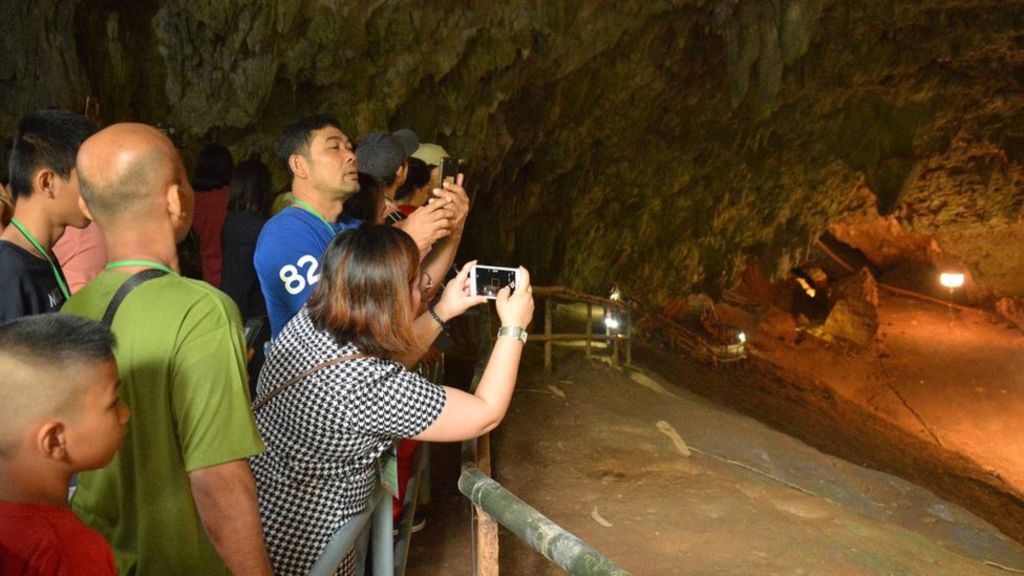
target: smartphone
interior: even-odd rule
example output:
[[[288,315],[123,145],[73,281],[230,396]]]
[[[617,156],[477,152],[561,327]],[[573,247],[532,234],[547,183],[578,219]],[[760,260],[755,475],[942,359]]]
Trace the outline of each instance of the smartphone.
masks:
[[[441,186],[443,189],[443,184],[447,182],[455,183],[458,172],[459,164],[457,158],[446,157],[441,160],[441,175],[440,180]]]
[[[483,296],[489,299],[496,299],[498,291],[505,286],[515,287],[520,282],[520,270],[516,268],[480,265],[474,265],[470,271],[470,290],[472,296]]]

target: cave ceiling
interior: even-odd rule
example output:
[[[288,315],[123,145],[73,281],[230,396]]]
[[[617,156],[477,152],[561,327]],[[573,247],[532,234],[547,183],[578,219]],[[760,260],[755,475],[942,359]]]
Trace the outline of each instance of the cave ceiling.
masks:
[[[354,139],[376,129],[408,127],[463,157],[475,202],[465,253],[505,264],[525,263],[542,282],[601,292],[614,282],[651,305],[695,290],[717,294],[731,286],[747,262],[756,262],[769,277],[805,260],[816,236],[829,229],[875,259],[942,258],[966,265],[977,283],[993,294],[1024,295],[1021,213],[1024,196],[1024,0],[893,1],[779,0],[521,1],[488,2],[163,0],[159,1],[40,0],[0,2],[0,134],[10,135],[20,113],[50,104],[79,111],[89,95],[99,99],[103,121],[138,120],[175,129],[188,157],[206,141],[227,143],[238,158],[257,151],[269,161],[275,133],[298,116],[321,111],[336,116]],[[862,231],[880,223],[909,242],[862,238]]]

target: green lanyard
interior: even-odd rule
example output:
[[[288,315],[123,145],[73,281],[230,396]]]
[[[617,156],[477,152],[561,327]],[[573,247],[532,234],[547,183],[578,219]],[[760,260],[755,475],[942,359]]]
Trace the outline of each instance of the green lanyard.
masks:
[[[306,202],[300,199],[294,199],[294,203],[316,216],[319,219],[326,225],[332,237],[336,232],[334,228],[329,221],[325,218],[310,205]]]
[[[119,267],[140,266],[157,269],[173,275],[176,274],[172,269],[165,265],[157,262],[146,260],[119,260],[107,264],[103,269],[108,270]]]
[[[29,242],[35,249],[41,253],[50,265],[57,284],[64,296],[65,300],[70,299],[70,293],[63,279],[56,263],[50,255],[41,245],[37,240],[16,218],[12,218],[10,222]]]

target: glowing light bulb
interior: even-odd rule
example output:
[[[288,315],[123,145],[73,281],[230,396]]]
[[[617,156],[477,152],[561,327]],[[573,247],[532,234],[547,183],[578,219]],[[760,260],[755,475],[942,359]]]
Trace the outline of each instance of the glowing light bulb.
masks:
[[[611,316],[609,316],[604,319],[604,322],[607,328],[614,330],[618,329],[620,327],[620,323],[618,319]]]
[[[940,284],[945,287],[952,289],[961,287],[964,283],[965,277],[963,273],[953,273],[945,272],[940,274]]]
[[[744,343],[747,341],[747,337],[745,333],[746,332],[739,332],[738,337],[739,342]]]

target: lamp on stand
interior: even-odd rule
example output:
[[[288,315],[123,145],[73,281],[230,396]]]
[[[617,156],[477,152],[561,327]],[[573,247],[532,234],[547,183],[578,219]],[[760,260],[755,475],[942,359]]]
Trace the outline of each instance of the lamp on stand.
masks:
[[[952,327],[953,319],[953,305],[954,291],[964,285],[965,276],[963,273],[957,272],[942,272],[939,279],[941,285],[949,289],[949,296],[948,307],[950,318],[950,327]]]

